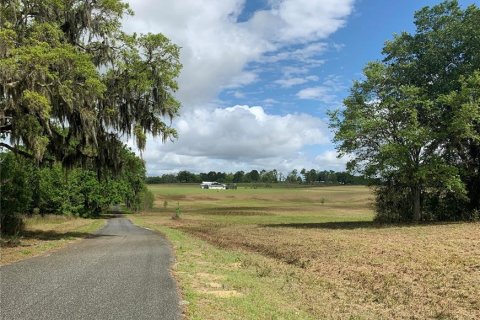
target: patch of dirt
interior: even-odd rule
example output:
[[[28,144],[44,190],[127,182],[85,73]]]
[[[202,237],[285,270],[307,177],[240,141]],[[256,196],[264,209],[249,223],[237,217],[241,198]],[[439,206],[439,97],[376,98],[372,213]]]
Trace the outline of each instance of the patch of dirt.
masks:
[[[205,273],[201,272],[202,273],[196,273],[195,275],[205,281],[217,281],[223,279],[223,277],[218,275],[214,275],[209,273]]]
[[[242,263],[240,262],[236,262],[234,263],[233,263],[226,265],[227,268],[231,270],[236,270],[242,268]]]
[[[259,207],[245,207],[241,206],[235,207],[232,206],[228,207],[221,207],[203,208],[189,211],[193,213],[205,215],[221,215],[242,216],[259,216],[272,215],[272,213],[266,211],[271,208]]]
[[[235,290],[202,290],[203,293],[205,293],[213,295],[220,298],[225,298],[238,297],[243,296],[243,294]]]
[[[220,289],[218,288],[223,288],[223,285],[221,283],[215,282],[209,282],[205,284],[207,285],[206,286],[210,288],[215,288]]]

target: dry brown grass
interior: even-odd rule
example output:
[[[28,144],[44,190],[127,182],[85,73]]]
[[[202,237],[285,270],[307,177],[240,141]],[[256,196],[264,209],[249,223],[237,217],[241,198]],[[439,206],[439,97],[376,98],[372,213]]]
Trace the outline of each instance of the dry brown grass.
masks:
[[[3,237],[0,241],[1,246],[0,265],[8,264],[42,254],[48,253],[52,251],[63,247],[72,242],[87,236],[92,232],[104,225],[105,219],[85,219],[72,217],[52,215],[47,215],[43,217],[37,216],[24,218],[25,226],[25,230],[21,235],[15,236]]]
[[[294,267],[295,271],[288,288],[299,299],[305,310],[315,318],[416,319],[480,319],[480,223],[462,223],[419,225],[379,225],[371,222],[370,193],[366,188],[350,187],[284,190],[243,190],[237,193],[205,193],[206,197],[202,199],[196,190],[188,191],[182,201],[182,219],[174,221],[154,214],[141,217],[188,233],[223,248],[260,254],[270,259],[270,269],[282,269],[284,264]],[[158,195],[162,202],[170,196],[165,188],[165,193]]]
[[[326,316],[326,310],[335,310],[334,314],[343,317],[360,314],[365,317],[400,318],[437,318],[480,319],[480,226],[476,224],[464,224],[386,228],[370,228],[360,225],[360,229],[341,228],[331,229],[320,226],[312,228],[240,226],[203,226],[185,225],[178,221],[175,227],[223,247],[252,251],[298,267],[305,286],[302,290],[303,297],[314,315]]]

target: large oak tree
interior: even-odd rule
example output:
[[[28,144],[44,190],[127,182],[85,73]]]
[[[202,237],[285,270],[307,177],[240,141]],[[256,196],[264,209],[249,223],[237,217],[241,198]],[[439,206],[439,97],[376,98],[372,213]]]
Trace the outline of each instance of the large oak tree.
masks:
[[[345,109],[332,114],[332,127],[336,130],[335,140],[341,154],[351,154],[353,159],[349,164],[350,169],[359,171],[377,183],[377,208],[379,217],[392,220],[457,219],[475,217],[480,209],[480,27],[480,10],[474,4],[462,11],[457,1],[446,1],[438,5],[424,8],[415,14],[416,34],[410,34],[405,32],[395,36],[393,40],[387,42],[383,50],[385,57],[383,61],[369,63],[364,70],[364,79],[354,83],[350,95],[345,101]]]
[[[0,122],[1,146],[40,162],[51,159],[57,159],[67,166],[87,163],[98,168],[119,169],[123,144],[120,139],[134,136],[139,148],[144,149],[147,133],[167,139],[176,136],[176,132],[169,125],[172,118],[178,114],[180,104],[172,95],[177,89],[176,78],[180,71],[179,48],[161,34],[128,34],[121,30],[122,17],[132,14],[127,4],[119,0],[1,0],[0,18]]]

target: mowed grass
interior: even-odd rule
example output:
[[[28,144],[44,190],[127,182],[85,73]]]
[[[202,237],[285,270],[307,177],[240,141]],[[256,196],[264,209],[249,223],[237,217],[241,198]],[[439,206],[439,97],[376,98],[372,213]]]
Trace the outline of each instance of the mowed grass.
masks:
[[[381,225],[373,223],[372,194],[368,188],[356,186],[301,188],[267,188],[227,190],[202,190],[196,186],[162,185],[150,187],[156,195],[155,211],[132,217],[134,221],[161,231],[169,237],[176,249],[177,258],[176,273],[185,295],[187,315],[193,319],[374,319],[385,318],[480,319],[480,223],[461,223],[418,225]],[[181,209],[181,220],[170,219],[177,206]]]
[[[0,240],[1,249],[0,260],[0,265],[12,263],[31,257],[49,252],[53,250],[61,248],[74,241],[86,237],[95,231],[101,228],[105,223],[105,219],[87,219],[55,215],[45,215],[44,217],[38,216],[24,217],[25,226],[25,230],[22,234],[15,236],[3,236]]]

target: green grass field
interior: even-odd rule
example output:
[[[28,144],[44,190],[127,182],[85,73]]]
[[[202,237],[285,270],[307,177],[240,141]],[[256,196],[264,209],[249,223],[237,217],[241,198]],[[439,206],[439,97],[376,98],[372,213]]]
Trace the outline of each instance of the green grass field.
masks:
[[[368,189],[362,186],[299,188],[240,188],[236,190],[204,190],[195,185],[186,186],[178,185],[154,185],[149,187],[156,195],[155,207],[161,212],[163,212],[165,201],[168,203],[167,208],[173,209],[179,206],[184,216],[190,220],[205,220],[213,222],[241,224],[302,223],[315,223],[337,221],[371,221],[373,217],[373,212],[371,208],[372,195]]]
[[[170,239],[175,247],[177,259],[174,271],[184,294],[186,315],[191,319],[370,319],[389,318],[476,319],[480,317],[480,223],[463,223],[420,225],[381,225],[373,223],[372,194],[368,188],[359,186],[314,187],[308,188],[240,188],[236,190],[203,190],[196,186],[168,185],[149,186],[155,194],[155,208],[150,212],[130,217],[134,222],[160,231]],[[180,219],[175,220],[171,218],[179,207]]]

